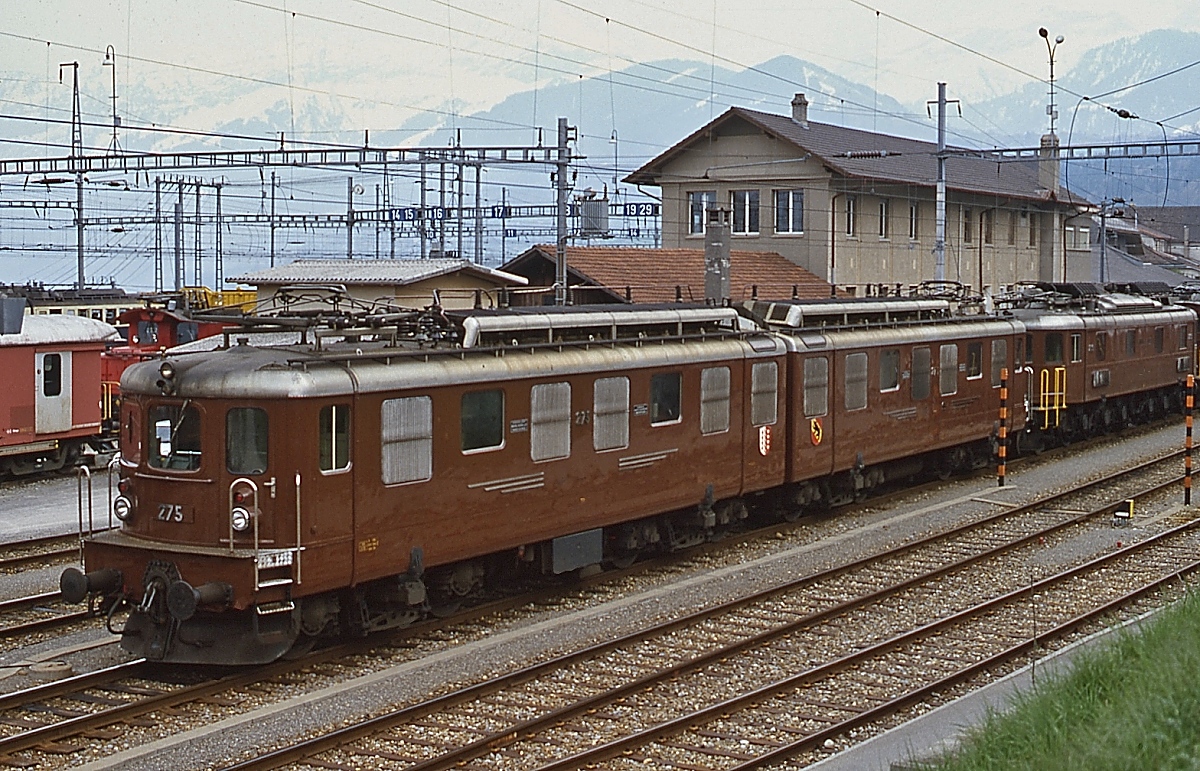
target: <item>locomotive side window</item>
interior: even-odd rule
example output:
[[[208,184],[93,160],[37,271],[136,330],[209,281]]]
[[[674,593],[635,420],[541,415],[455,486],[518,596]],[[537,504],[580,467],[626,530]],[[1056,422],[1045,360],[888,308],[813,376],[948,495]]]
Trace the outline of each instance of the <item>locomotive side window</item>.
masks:
[[[650,411],[651,425],[658,425],[681,421],[681,373],[665,373],[652,376],[650,394]]]
[[[881,392],[895,391],[899,389],[900,353],[898,349],[881,350],[879,366],[880,384],[879,388]]]
[[[1188,346],[1187,341],[1187,333],[1188,329],[1186,325],[1181,325],[1177,327],[1177,346],[1179,350],[1186,350]]]
[[[1025,363],[1031,365],[1034,359],[1033,342],[1033,335],[1028,333],[1025,337]]]
[[[1083,361],[1082,352],[1082,335],[1077,333],[1071,335],[1071,363],[1077,363]]]
[[[1107,341],[1108,335],[1104,332],[1097,332],[1096,337],[1096,350],[1097,360],[1104,361],[1107,356]]]
[[[504,437],[504,396],[501,390],[496,390],[470,392],[463,394],[461,401],[461,447],[464,452],[502,448]]]
[[[1132,357],[1136,356],[1137,350],[1137,329],[1126,330],[1126,340],[1125,351],[1127,356]]]
[[[150,440],[149,465],[154,468],[188,471],[198,470],[201,463],[201,443],[200,414],[194,406],[185,401],[183,404],[162,404],[154,406],[150,412]]]
[[[1003,339],[992,340],[991,353],[991,383],[992,387],[999,387],[1001,384],[1001,377],[1002,371],[1007,365],[1007,340]]]
[[[752,368],[751,401],[751,416],[752,424],[756,426],[774,424],[777,418],[778,368],[776,362],[764,362],[754,364]]]
[[[1155,345],[1155,351],[1160,354],[1164,352],[1165,344],[1165,329],[1162,327],[1156,327],[1154,331]]]
[[[625,377],[598,378],[594,383],[593,406],[593,444],[595,452],[626,448],[629,442],[629,379]]]
[[[566,458],[570,456],[572,416],[570,383],[537,384],[530,389],[530,457],[535,462]]]
[[[939,381],[940,395],[945,396],[957,394],[958,349],[956,344],[947,344],[940,347],[940,362]]]
[[[923,400],[929,397],[931,382],[931,349],[926,346],[913,348],[912,379],[911,388],[913,400]]]
[[[726,367],[715,367],[701,370],[701,400],[700,421],[702,434],[708,435],[728,431],[730,424],[730,402],[731,384],[730,369]],[[752,396],[752,414],[754,409]]]
[[[346,470],[350,465],[349,451],[350,411],[349,405],[339,404],[322,407],[319,418],[319,469],[323,472],[334,472]]]
[[[845,408],[848,412],[867,408],[867,379],[868,357],[866,353],[856,353],[845,356]]]
[[[828,411],[828,359],[823,357],[805,359],[804,366],[804,417],[814,417],[826,415]]]
[[[1045,364],[1059,364],[1063,363],[1063,338],[1061,333],[1047,333],[1045,336]]]
[[[432,444],[433,438],[432,400],[428,395],[384,400],[381,409],[381,432],[382,482],[386,485],[399,484],[429,480],[432,476]]]
[[[257,408],[233,408],[226,413],[226,458],[227,470],[234,474],[261,474],[266,471],[268,459],[268,417],[264,410]]]
[[[979,341],[974,343],[968,343],[967,380],[981,379],[983,370],[982,359],[982,354],[983,346]]]
[[[62,393],[62,375],[61,354],[55,353],[46,353],[42,359],[43,372],[42,383],[42,392],[44,397],[56,397]]]

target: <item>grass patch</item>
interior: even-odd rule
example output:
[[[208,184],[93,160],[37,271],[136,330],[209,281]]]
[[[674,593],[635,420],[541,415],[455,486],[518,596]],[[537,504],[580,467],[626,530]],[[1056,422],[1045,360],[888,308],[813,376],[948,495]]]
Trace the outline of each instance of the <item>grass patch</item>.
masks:
[[[1079,655],[1067,674],[1039,681],[1034,689],[1015,698],[1012,710],[991,714],[983,725],[972,731],[952,757],[918,767],[938,771],[971,771],[1020,769],[1066,771],[1141,770],[1200,770],[1200,593],[1192,592],[1139,631],[1122,631],[1113,641]]]

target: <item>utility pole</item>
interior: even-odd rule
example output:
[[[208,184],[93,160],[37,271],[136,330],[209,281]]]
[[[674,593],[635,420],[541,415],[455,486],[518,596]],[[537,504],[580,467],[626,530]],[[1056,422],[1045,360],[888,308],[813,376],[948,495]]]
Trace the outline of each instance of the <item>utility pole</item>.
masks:
[[[216,188],[215,211],[215,282],[214,289],[220,291],[224,281],[223,274],[223,260],[222,243],[221,220],[221,184],[217,183]]]
[[[946,83],[938,82],[937,178],[936,187],[935,260],[935,279],[940,282],[945,281],[946,200],[946,181],[945,177],[946,161],[945,131],[946,127]]]
[[[375,233],[375,259],[380,259],[380,224],[378,220],[376,220],[374,229]],[[380,184],[375,184],[375,207],[376,211],[380,211],[380,201],[381,197]]]
[[[103,65],[112,68],[112,90],[111,94],[112,108],[112,136],[108,150],[109,155],[119,154],[121,150],[118,137],[118,128],[120,124],[120,119],[117,114],[116,68],[115,48],[109,44],[106,49]]]
[[[77,273],[76,289],[82,290],[85,285],[83,185],[83,175],[81,164],[83,152],[80,96],[78,72],[79,66],[77,62],[60,63],[60,83],[62,82],[63,68],[70,66],[73,70],[72,134],[71,145],[71,164],[74,168],[76,185],[76,201]]]
[[[445,254],[446,239],[445,226],[446,191],[445,168],[445,162],[439,163],[440,207],[440,217],[438,218],[439,244],[439,256],[444,258]]]
[[[196,184],[195,211],[196,219],[194,233],[195,238],[194,255],[194,274],[193,278],[196,286],[203,286],[202,273],[202,237],[201,214],[201,191],[202,183],[198,178]]]
[[[474,167],[475,171],[475,194],[474,198],[475,210],[474,223],[475,227],[474,238],[474,263],[483,264],[483,225],[481,191],[481,182],[482,164],[476,163]]]
[[[275,219],[276,209],[276,173],[272,170],[271,180],[270,219],[269,227],[270,231],[270,267],[275,267],[276,252],[275,239],[276,223]]]
[[[179,187],[179,195],[180,201],[175,204],[174,213],[175,238],[174,263],[174,289],[177,291],[182,290],[183,282],[182,272],[183,268],[183,258],[182,251],[183,247],[182,224],[182,186]]]
[[[156,177],[155,186],[155,292],[162,292],[164,288],[164,275],[162,233],[162,220],[161,177]]]
[[[568,126],[566,117],[559,117],[557,127],[558,138],[556,166],[556,228],[557,232],[556,253],[555,305],[562,306],[568,303],[567,271],[567,258],[566,254],[568,234],[567,226],[568,204],[568,175],[571,156],[568,144],[572,129]]]
[[[419,225],[420,243],[420,254],[422,260],[428,258],[428,235],[427,231],[428,217],[426,209],[426,194],[427,176],[426,172],[427,168],[423,153],[422,152],[420,167],[420,189],[419,193],[420,213]]]

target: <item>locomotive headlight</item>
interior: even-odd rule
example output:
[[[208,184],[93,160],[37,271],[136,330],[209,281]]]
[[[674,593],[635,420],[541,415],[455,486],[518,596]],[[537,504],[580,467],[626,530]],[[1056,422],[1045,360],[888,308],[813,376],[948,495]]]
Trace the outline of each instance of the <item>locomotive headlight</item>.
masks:
[[[113,501],[112,507],[114,515],[122,522],[128,523],[133,518],[133,503],[129,498],[123,495],[119,495]]]
[[[230,513],[232,526],[235,531],[242,532],[248,529],[251,523],[252,515],[246,508],[239,506],[233,508]]]

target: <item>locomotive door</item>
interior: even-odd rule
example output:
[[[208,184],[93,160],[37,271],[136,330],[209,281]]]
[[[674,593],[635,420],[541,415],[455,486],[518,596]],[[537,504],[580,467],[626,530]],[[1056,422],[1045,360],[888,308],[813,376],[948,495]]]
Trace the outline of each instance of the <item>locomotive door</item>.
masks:
[[[38,434],[64,432],[72,428],[72,381],[71,354],[68,350],[62,352],[40,352],[35,354],[35,427]]]

